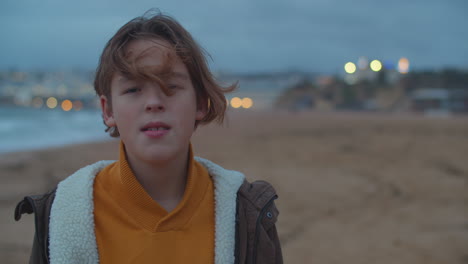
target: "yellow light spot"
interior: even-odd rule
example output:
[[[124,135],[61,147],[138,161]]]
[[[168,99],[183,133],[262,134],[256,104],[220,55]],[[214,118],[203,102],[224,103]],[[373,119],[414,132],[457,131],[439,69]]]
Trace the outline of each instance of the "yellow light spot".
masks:
[[[408,59],[403,57],[404,58],[400,58],[400,60],[398,62],[398,71],[403,74],[405,74],[409,72],[409,61]]]
[[[73,109],[76,111],[78,111],[82,109],[83,105],[83,103],[81,101],[77,100],[73,102]]]
[[[347,62],[344,67],[344,68],[346,72],[346,73],[351,74],[353,74],[356,70],[356,66],[355,64],[351,62]]]
[[[233,108],[237,108],[241,107],[242,103],[242,101],[239,97],[235,97],[231,99],[231,105]]]
[[[53,97],[49,97],[46,102],[47,107],[52,108],[50,109],[56,108],[57,104],[58,104],[57,99]]]
[[[62,109],[65,111],[70,111],[72,109],[73,105],[71,101],[69,100],[64,100],[61,104]]]
[[[242,99],[242,107],[248,109],[252,107],[253,105],[253,100],[250,98],[246,97]]]
[[[42,107],[43,103],[44,105],[43,99],[39,97],[35,97],[32,101],[32,106],[36,108],[38,108]]]
[[[381,70],[382,68],[382,63],[378,60],[374,60],[370,63],[370,67],[372,71],[377,72]]]

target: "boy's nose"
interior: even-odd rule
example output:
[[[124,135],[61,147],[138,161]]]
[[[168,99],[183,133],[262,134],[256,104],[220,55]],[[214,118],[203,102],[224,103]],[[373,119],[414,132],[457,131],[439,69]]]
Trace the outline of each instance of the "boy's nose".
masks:
[[[164,111],[165,109],[164,99],[163,99],[161,94],[150,94],[146,99],[146,105],[145,107],[146,111],[155,112]]]
[[[151,104],[149,104],[146,106],[146,110],[151,112],[158,111],[158,112],[160,111],[164,111],[165,109],[163,105]]]

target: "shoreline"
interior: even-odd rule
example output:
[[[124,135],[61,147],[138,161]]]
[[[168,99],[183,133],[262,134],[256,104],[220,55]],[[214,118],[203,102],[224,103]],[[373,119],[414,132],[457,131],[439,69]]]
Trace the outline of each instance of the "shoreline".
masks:
[[[29,152],[46,151],[50,149],[50,150],[57,149],[79,145],[88,144],[102,143],[114,140],[111,138],[104,138],[108,135],[103,135],[105,136],[101,138],[100,136],[95,138],[81,140],[73,141],[65,143],[61,143],[45,145],[38,146],[26,148],[21,148],[6,150],[7,151],[0,150],[0,156],[18,153]]]
[[[458,122],[458,120],[466,120],[468,123],[468,115],[464,114],[438,115],[428,115],[421,113],[391,112],[374,112],[352,111],[302,111],[294,112],[286,110],[264,109],[252,109],[248,110],[240,109],[228,109],[225,123],[219,126],[227,126],[230,118],[252,118],[256,116],[266,116],[279,115],[280,117],[291,116],[308,116],[312,118],[323,119],[323,118],[342,119],[362,120],[379,118],[390,121],[404,121],[431,122],[434,120],[438,120],[444,122]],[[0,149],[0,156],[19,152],[32,151],[38,151],[76,145],[104,142],[110,140],[114,140],[105,132],[98,132],[102,134],[91,136],[88,138],[74,140],[59,143],[39,145],[32,147],[20,147],[6,150]],[[247,116],[252,115],[252,117]]]

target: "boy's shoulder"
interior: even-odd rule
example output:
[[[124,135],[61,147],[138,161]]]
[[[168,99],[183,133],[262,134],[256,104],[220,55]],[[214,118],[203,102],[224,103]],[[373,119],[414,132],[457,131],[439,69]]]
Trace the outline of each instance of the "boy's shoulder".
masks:
[[[272,202],[277,196],[275,189],[270,183],[260,180],[252,182],[247,181],[244,175],[238,171],[228,170],[208,160],[196,156],[196,160],[202,164],[208,171],[215,181],[222,181],[223,183],[214,185],[220,187],[232,185],[240,186],[237,190],[237,201],[252,206],[258,209],[264,208],[267,204]],[[80,188],[82,191],[84,186],[92,183],[96,174],[107,166],[112,164],[116,161],[100,161],[82,168],[78,170],[61,182],[52,190],[44,194],[38,195],[27,196],[17,204],[15,211],[15,219],[18,221],[24,213],[28,214],[41,212],[46,214],[50,213],[51,206],[55,198],[58,187],[62,186],[60,192],[64,191],[68,193],[79,192]]]
[[[245,200],[252,204],[258,208],[262,208],[277,198],[277,194],[275,189],[269,182],[261,180],[256,180],[258,181],[250,182],[245,179],[243,183],[240,187],[238,191],[238,195],[239,199]]]
[[[219,188],[223,188],[223,185],[231,187],[235,185],[238,200],[246,201],[258,208],[262,208],[269,202],[277,198],[276,192],[273,186],[269,182],[261,180],[249,182],[244,175],[240,172],[232,170],[228,170],[213,162],[196,156],[196,161],[202,164],[208,171],[215,182],[215,187]],[[217,181],[224,181],[224,184],[217,184]]]

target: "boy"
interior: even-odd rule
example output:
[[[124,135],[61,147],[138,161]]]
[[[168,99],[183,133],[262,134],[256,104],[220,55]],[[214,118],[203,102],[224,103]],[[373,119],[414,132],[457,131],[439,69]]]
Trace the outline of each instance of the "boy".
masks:
[[[151,17],[139,17],[127,23],[109,40],[101,56],[94,83],[101,104],[104,122],[112,137],[120,137],[120,156],[117,162],[101,161],[83,168],[58,184],[57,188],[45,195],[25,197],[18,205],[15,212],[16,221],[25,213],[35,213],[36,229],[30,263],[37,263],[237,263],[282,263],[282,255],[275,225],[278,212],[273,201],[277,197],[273,188],[266,182],[248,183],[241,173],[224,169],[210,161],[193,156],[190,139],[197,126],[216,120],[222,122],[226,108],[225,92],[233,90],[235,85],[224,89],[217,84],[209,70],[202,50],[183,27],[171,17],[159,14]]]

